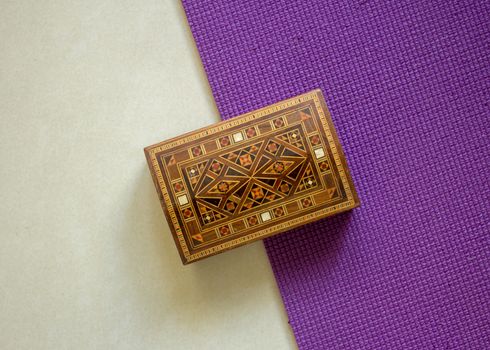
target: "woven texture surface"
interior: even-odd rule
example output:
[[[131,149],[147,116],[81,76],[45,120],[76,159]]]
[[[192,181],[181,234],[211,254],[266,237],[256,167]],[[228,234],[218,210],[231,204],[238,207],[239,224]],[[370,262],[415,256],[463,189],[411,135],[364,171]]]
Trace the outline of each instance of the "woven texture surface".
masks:
[[[484,1],[267,1],[183,0],[184,6],[221,115],[228,118],[316,88],[323,90],[346,154],[362,205],[351,213],[326,220],[268,239],[266,246],[295,335],[300,349],[428,349],[490,349],[489,252],[489,177],[490,5]]]

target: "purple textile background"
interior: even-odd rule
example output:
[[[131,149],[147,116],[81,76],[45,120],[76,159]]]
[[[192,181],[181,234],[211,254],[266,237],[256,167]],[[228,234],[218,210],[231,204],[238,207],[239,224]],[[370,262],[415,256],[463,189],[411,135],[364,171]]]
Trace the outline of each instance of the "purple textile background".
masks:
[[[319,87],[323,90],[352,172],[362,205],[351,213],[325,220],[266,240],[266,246],[293,329],[300,349],[490,349],[489,203],[490,153],[489,147],[490,53],[490,6],[488,1],[273,1],[183,0],[184,6],[221,115],[228,118]]]

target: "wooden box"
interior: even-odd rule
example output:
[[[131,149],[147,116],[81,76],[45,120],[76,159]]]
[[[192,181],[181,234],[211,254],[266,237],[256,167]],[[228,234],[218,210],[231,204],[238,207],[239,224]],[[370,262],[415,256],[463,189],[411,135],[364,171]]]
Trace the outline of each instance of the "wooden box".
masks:
[[[182,260],[186,264],[305,224],[359,206],[359,201],[350,176],[346,162],[321,91],[316,90],[237,117],[183,135],[145,148],[146,158],[164,211]]]

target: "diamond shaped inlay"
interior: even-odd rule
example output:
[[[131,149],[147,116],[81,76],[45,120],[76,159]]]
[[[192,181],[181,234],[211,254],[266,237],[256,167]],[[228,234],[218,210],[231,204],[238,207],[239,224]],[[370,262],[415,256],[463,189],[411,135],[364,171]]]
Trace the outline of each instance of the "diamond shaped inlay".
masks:
[[[186,179],[192,186],[192,196],[196,199],[195,207],[200,224],[205,226],[216,222],[216,216],[208,217],[210,209],[220,214],[223,220],[237,213],[247,212],[261,209],[265,206],[283,199],[292,194],[315,189],[319,182],[319,175],[312,163],[312,158],[304,148],[306,138],[300,126],[289,127],[286,131],[275,136],[258,141],[245,143],[240,147],[234,147],[231,151],[223,152],[210,158],[205,166],[196,167],[200,177],[199,181],[193,180],[194,174],[185,171]]]

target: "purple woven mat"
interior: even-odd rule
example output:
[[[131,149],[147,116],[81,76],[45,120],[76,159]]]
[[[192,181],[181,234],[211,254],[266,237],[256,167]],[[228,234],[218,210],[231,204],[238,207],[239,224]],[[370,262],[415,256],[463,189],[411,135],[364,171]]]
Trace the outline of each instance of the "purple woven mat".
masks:
[[[429,349],[490,349],[489,205],[490,152],[489,148],[490,52],[490,4],[484,1],[263,1],[184,0],[184,6],[222,118],[228,118],[319,87],[323,90],[347,157],[363,206],[349,214],[326,220],[268,239],[266,246],[300,349]]]

